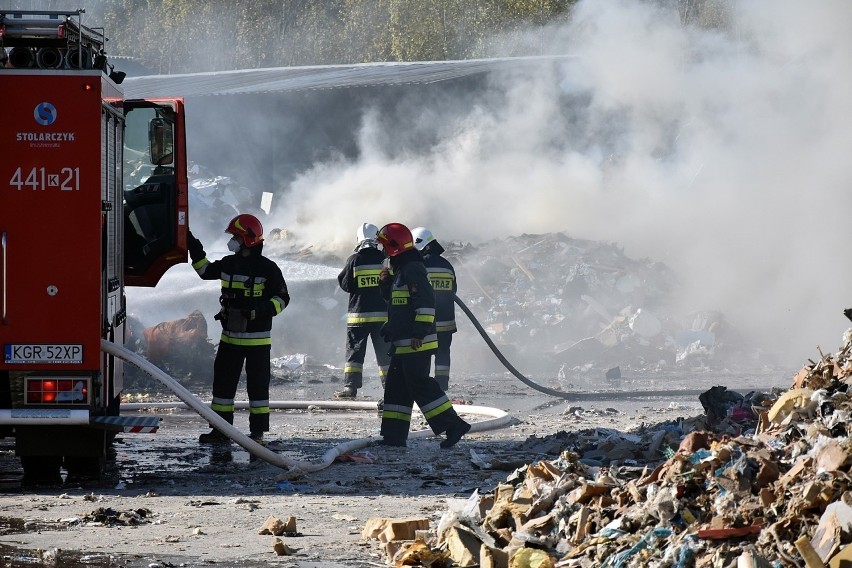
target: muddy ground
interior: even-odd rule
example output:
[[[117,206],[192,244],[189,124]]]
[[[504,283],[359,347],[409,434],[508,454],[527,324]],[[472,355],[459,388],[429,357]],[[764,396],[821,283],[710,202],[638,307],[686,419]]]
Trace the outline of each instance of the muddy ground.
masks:
[[[320,471],[291,478],[282,469],[257,460],[236,444],[215,450],[197,443],[198,434],[208,430],[205,422],[191,411],[178,409],[156,411],[164,419],[157,434],[125,434],[119,437],[105,483],[22,489],[15,481],[19,471],[11,440],[0,440],[4,488],[0,498],[0,558],[3,566],[107,567],[228,566],[356,567],[385,565],[376,541],[363,541],[360,534],[369,517],[428,517],[433,528],[452,504],[464,501],[474,492],[487,493],[522,464],[555,457],[568,443],[560,433],[605,428],[627,431],[638,427],[704,414],[696,393],[718,384],[740,392],[789,386],[793,370],[762,369],[735,372],[688,369],[683,371],[625,373],[619,386],[595,375],[570,380],[575,389],[607,391],[599,400],[573,401],[551,397],[530,388],[509,374],[467,377],[454,381],[449,394],[454,398],[507,411],[513,418],[509,427],[470,435],[452,449],[441,450],[435,438],[411,440],[407,449],[371,445],[356,452],[356,461],[338,461]],[[333,446],[349,440],[376,435],[379,423],[374,411],[334,411],[311,409],[272,412],[271,447],[297,460],[316,459]],[[280,374],[273,383],[273,400],[330,400],[340,381],[332,370]],[[297,535],[280,537],[294,554],[280,557],[273,550],[274,536],[257,534],[267,517],[296,518]],[[131,400],[163,400],[169,397],[154,385],[130,395]],[[358,400],[376,400],[380,395],[378,381],[371,377]],[[551,388],[565,388],[557,379],[532,378]],[[247,414],[238,412],[235,425],[246,430]],[[656,390],[656,396],[634,397],[630,392]],[[424,422],[415,419],[413,429],[424,428]],[[197,391],[207,401],[210,392]]]

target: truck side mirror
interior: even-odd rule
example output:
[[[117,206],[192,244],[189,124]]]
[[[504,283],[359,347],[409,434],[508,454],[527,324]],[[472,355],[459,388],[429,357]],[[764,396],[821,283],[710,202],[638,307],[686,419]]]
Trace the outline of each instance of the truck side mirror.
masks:
[[[150,120],[148,132],[149,138],[149,147],[152,164],[159,166],[172,164],[174,160],[173,151],[174,141],[173,125],[159,116]]]

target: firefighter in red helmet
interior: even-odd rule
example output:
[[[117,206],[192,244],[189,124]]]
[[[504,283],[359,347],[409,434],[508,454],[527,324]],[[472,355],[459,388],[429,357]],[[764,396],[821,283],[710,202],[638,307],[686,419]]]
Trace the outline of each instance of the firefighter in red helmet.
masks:
[[[241,373],[245,365],[250,412],[249,417],[250,436],[261,444],[264,432],[269,431],[269,397],[272,318],[281,313],[290,300],[285,280],[277,264],[263,255],[263,226],[257,218],[249,214],[239,214],[229,222],[225,231],[232,236],[227,247],[233,254],[212,262],[207,259],[201,242],[189,232],[188,245],[193,267],[202,279],[221,281],[220,311],[214,318],[221,322],[223,328],[214,364],[211,408],[229,423],[233,424],[236,393]],[[229,439],[216,429],[201,435],[199,441],[203,443],[225,442]]]
[[[440,444],[442,448],[453,447],[472,427],[458,416],[446,394],[430,374],[431,356],[438,346],[435,322],[435,299],[420,252],[415,247],[410,230],[401,223],[390,223],[379,230],[377,238],[390,262],[390,268],[383,269],[380,276],[380,287],[388,305],[388,321],[385,325],[383,335],[392,345],[392,356],[385,385],[381,427],[382,445],[406,447],[413,406],[416,402],[435,435],[446,434]]]

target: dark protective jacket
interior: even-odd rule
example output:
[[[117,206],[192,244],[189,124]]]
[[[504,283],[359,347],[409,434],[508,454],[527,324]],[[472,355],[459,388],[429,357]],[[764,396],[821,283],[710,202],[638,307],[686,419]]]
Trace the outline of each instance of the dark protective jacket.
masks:
[[[436,241],[432,241],[423,251],[424,264],[427,270],[428,278],[435,293],[436,321],[436,331],[454,333],[457,329],[455,318],[455,307],[454,298],[458,288],[455,271],[451,263],[441,255],[444,251],[443,247]]]
[[[385,330],[386,339],[393,344],[395,354],[415,353],[411,345],[412,338],[422,339],[422,345],[417,353],[437,349],[438,345],[435,324],[435,303],[434,296],[420,252],[416,250],[410,250],[390,259],[393,274],[381,281],[381,288],[383,296],[388,303],[388,320]]]
[[[385,255],[375,247],[365,246],[349,257],[344,267],[338,276],[338,281],[341,289],[349,294],[347,325],[354,326],[375,323],[383,323],[387,321],[387,304],[382,296],[379,286],[379,278]]]
[[[189,240],[190,255],[193,261],[193,267],[203,280],[221,280],[220,302],[222,309],[216,317],[224,325],[220,341],[239,346],[271,345],[272,318],[280,313],[290,301],[286,283],[280,269],[275,262],[262,255],[262,244],[249,248],[250,254],[244,257],[241,251],[212,262],[207,259],[200,242],[192,236]]]

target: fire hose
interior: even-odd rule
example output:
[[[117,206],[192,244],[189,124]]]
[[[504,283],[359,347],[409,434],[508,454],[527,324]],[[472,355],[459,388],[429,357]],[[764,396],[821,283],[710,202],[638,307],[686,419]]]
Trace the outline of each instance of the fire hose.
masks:
[[[458,296],[454,295],[454,301],[462,310],[467,316],[491,350],[500,361],[515,377],[528,386],[538,391],[552,396],[569,399],[575,398],[577,393],[570,393],[550,388],[536,383],[519,372],[505,357],[491,339],[488,334],[468,307],[462,301]]]
[[[375,436],[352,440],[338,445],[326,451],[321,458],[311,461],[297,461],[269,449],[253,440],[218,415],[204,402],[193,394],[176,380],[138,354],[112,342],[101,339],[101,350],[134,365],[171,390],[183,403],[209,422],[212,427],[218,430],[259,459],[293,473],[305,473],[318,471],[329,466],[341,455],[376,443],[381,437]],[[470,433],[498,429],[510,425],[514,419],[505,412],[496,408],[467,405],[453,405],[458,413],[490,417],[486,420],[472,423]],[[316,401],[270,401],[270,408],[283,409],[305,409],[309,408],[375,410],[378,403],[371,402]],[[410,433],[409,438],[416,439],[432,436],[431,430],[419,430]],[[137,406],[151,409],[155,404],[145,403]],[[176,407],[181,403],[163,403],[163,406]],[[131,409],[134,405],[121,405],[126,409]],[[236,408],[245,407],[245,403],[238,403]]]

